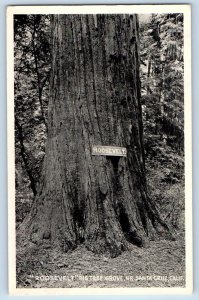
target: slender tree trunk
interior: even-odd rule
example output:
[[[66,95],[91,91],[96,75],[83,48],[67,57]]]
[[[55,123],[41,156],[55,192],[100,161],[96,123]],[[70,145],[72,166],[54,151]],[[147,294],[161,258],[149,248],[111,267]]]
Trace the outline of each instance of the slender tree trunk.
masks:
[[[149,81],[151,74],[151,60],[152,60],[151,56],[149,56],[148,61],[147,76],[148,81]],[[149,83],[147,83],[147,95],[150,95],[151,93],[151,89],[149,85]]]
[[[41,76],[39,72],[38,60],[38,56],[35,41],[35,35],[37,30],[35,24],[36,24],[35,17],[34,18],[33,25],[32,42],[33,53],[35,65],[36,74],[37,78],[38,92],[38,96],[41,113],[41,115],[43,122],[45,126],[46,129],[47,127],[47,123],[46,121],[42,98],[43,88],[48,77],[48,73],[45,79],[44,77],[43,83],[41,80]]]
[[[48,242],[61,247],[66,251],[77,246],[79,242],[83,242],[89,250],[99,253],[110,252],[113,257],[119,254],[124,250],[128,248],[127,233],[131,232],[140,237],[153,236],[157,233],[155,229],[158,223],[165,227],[155,207],[147,196],[142,135],[142,125],[140,95],[139,66],[138,47],[138,24],[136,15],[55,15],[52,21],[52,49],[53,53],[48,123],[48,136],[45,159],[41,181],[41,185],[31,211],[21,226],[19,232],[19,237],[30,237],[31,241],[35,243]],[[127,147],[127,157],[120,157],[92,156],[92,145],[111,145]]]
[[[18,137],[20,145],[20,153],[23,160],[24,166],[25,166],[25,170],[27,174],[30,181],[30,186],[34,196],[36,196],[37,192],[36,188],[35,177],[34,179],[32,168],[30,167],[29,158],[26,151],[24,144],[24,139],[22,126],[20,124],[16,116],[15,117],[15,123],[18,135]]]

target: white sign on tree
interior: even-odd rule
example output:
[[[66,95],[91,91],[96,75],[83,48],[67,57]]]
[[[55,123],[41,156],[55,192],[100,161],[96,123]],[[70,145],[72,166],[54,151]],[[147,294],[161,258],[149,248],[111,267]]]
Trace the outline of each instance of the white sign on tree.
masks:
[[[93,146],[92,149],[92,155],[96,155],[111,156],[121,156],[126,157],[127,153],[127,149],[125,147],[109,146]]]

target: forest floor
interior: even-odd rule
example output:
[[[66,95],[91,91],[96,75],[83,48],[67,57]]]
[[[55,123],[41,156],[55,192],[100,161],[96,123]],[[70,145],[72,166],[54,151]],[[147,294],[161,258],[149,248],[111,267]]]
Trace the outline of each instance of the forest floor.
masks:
[[[116,258],[111,258],[105,255],[96,255],[81,246],[71,252],[65,253],[61,253],[55,249],[50,249],[38,248],[34,246],[26,254],[22,251],[18,250],[17,276],[18,280],[17,287],[36,288],[57,288],[102,287],[170,287],[185,286],[185,250],[183,238],[180,236],[174,241],[163,240],[150,242],[142,248],[135,247],[130,251],[126,251]]]

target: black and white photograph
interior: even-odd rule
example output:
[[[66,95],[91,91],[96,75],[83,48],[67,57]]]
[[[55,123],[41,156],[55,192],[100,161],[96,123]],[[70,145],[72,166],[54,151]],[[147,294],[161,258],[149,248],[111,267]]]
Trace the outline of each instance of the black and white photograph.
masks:
[[[19,295],[50,294],[92,294],[177,293],[192,293],[192,246],[191,143],[191,56],[190,5],[114,5],[96,6],[8,6],[7,15],[8,111],[8,189],[9,221],[9,283],[10,294]]]

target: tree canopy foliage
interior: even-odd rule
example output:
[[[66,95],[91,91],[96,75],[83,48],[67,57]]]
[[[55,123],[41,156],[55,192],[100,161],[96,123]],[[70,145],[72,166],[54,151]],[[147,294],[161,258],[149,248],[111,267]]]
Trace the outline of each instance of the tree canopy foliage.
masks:
[[[182,160],[184,145],[184,90],[183,73],[184,69],[183,50],[183,18],[182,14],[152,14],[148,22],[140,24],[140,48],[141,66],[140,70],[142,87],[142,101],[144,128],[145,146],[146,156],[153,163],[154,159],[164,167],[171,170],[168,173],[167,180],[176,181],[182,172],[183,164]]]

